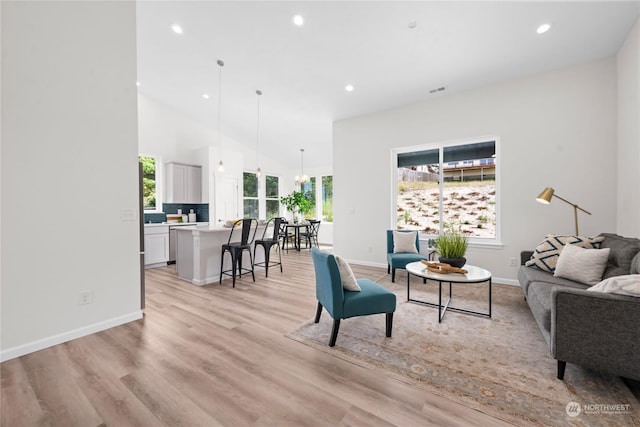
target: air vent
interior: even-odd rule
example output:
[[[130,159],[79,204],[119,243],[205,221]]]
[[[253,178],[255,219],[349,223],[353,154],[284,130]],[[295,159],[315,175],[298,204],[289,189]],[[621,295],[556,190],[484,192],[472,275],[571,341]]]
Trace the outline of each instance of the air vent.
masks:
[[[442,86],[429,90],[429,94],[431,95],[439,93],[442,93],[446,91],[447,89],[447,87],[443,85],[444,86]]]

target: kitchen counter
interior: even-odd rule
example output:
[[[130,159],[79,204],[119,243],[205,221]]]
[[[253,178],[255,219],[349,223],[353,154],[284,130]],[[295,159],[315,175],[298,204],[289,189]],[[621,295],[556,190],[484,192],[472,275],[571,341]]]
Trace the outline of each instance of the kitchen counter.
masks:
[[[168,226],[206,226],[210,223],[206,222],[186,223],[175,223],[164,222],[160,223],[145,223],[144,226],[147,227]]]
[[[200,286],[218,282],[220,278],[220,268],[222,249],[222,245],[227,243],[232,229],[212,224],[196,225],[176,228],[177,242],[176,264],[179,278],[189,281],[194,284]],[[223,268],[227,270],[231,268],[231,257],[225,253]],[[264,254],[263,250],[258,250],[254,262],[264,262]],[[241,228],[234,229],[234,241],[240,241]],[[256,234],[256,238],[261,238],[264,230],[264,225],[259,225]],[[248,266],[249,256],[245,253],[244,261]],[[263,268],[256,267],[256,271]]]

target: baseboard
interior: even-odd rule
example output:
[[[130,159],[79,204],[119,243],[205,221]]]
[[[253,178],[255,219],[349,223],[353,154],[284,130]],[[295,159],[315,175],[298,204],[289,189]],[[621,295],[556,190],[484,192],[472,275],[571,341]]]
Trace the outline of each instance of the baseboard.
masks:
[[[495,284],[501,284],[515,286],[520,286],[520,285],[518,280],[502,278],[497,277],[493,277],[491,281]]]
[[[107,320],[66,332],[42,339],[18,346],[0,351],[0,362],[2,362],[50,347],[78,338],[95,333],[136,320],[141,319],[143,315],[142,309],[132,313]]]
[[[370,261],[355,260],[347,259],[347,262],[351,264],[372,267],[384,268],[384,269],[388,268],[386,263],[368,262]]]

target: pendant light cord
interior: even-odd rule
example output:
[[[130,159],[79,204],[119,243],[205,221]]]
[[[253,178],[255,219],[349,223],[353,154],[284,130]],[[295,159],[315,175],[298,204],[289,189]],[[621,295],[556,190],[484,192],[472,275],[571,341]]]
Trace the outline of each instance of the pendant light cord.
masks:
[[[217,60],[217,65],[219,65],[219,73],[218,96],[218,100],[217,123],[217,139],[219,151],[219,164],[222,165],[222,144],[220,138],[220,130],[221,108],[221,92],[222,70],[223,65],[224,67],[224,62],[221,60]]]
[[[260,174],[259,159],[259,146],[260,124],[260,98],[262,94],[262,91],[258,90],[256,90],[257,98],[257,119],[256,142],[256,164],[257,172],[258,176]]]

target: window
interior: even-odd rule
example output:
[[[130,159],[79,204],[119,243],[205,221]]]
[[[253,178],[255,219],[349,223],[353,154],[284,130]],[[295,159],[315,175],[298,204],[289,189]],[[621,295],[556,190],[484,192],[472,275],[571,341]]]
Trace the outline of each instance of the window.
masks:
[[[157,194],[158,187],[157,184],[157,158],[153,156],[140,156],[139,157],[139,162],[142,163],[143,169],[143,191],[144,211],[153,211],[157,210],[158,199]]]
[[[322,221],[333,222],[333,176],[323,176],[322,179],[321,197],[322,203],[322,211],[321,215]]]
[[[420,151],[401,152],[397,154],[397,184],[396,219],[398,228],[418,230],[431,235],[441,234],[446,227],[459,228],[471,238],[488,239],[498,239],[496,207],[496,141],[484,141],[451,145],[430,146]]]
[[[303,215],[305,219],[313,219],[317,217],[316,208],[316,177],[310,177],[309,181],[305,182],[306,183],[301,184],[301,190],[310,201],[311,201],[312,205],[309,211]]]
[[[267,211],[266,219],[268,220],[275,217],[280,217],[279,186],[279,178],[275,176],[271,176],[267,175],[265,178],[266,196],[266,213]]]
[[[256,173],[243,172],[243,208],[244,218],[258,218],[259,216],[258,181],[258,177]]]

